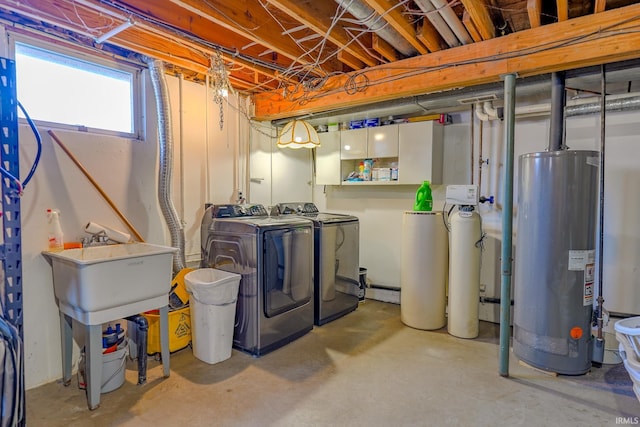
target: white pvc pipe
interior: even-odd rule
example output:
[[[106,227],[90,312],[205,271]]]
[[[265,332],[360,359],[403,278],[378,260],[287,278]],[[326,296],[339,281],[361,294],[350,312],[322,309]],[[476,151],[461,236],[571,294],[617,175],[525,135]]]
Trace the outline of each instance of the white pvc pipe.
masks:
[[[502,161],[502,155],[504,140],[504,129],[503,122],[499,121],[491,125],[492,137],[490,140],[491,147],[490,162],[489,166],[490,194],[494,195],[496,208],[501,206],[499,194],[500,190],[500,169]]]
[[[487,121],[491,118],[489,116],[484,110],[483,104],[479,103],[477,105],[476,103],[475,113],[477,118],[481,121]]]

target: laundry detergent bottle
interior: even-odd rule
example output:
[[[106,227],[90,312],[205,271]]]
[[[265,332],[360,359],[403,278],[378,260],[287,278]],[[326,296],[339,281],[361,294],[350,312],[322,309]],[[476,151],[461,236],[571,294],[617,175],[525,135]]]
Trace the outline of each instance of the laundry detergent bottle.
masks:
[[[432,194],[430,185],[430,181],[424,181],[422,185],[418,189],[416,193],[415,201],[414,206],[414,211],[431,211],[433,206]]]

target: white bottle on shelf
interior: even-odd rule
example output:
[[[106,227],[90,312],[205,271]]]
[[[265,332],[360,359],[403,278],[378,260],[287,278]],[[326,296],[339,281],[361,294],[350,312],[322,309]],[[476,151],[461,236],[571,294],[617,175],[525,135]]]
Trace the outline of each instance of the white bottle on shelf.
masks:
[[[47,217],[49,222],[48,241],[48,249],[51,251],[60,251],[64,249],[63,234],[59,219],[60,212],[56,209],[47,209]]]

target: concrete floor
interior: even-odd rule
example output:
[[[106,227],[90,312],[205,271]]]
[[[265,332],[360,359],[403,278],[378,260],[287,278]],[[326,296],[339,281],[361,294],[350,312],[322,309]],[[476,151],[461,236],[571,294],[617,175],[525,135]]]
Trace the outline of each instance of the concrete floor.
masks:
[[[640,405],[633,392],[631,380],[622,365],[607,365],[582,376],[552,376],[521,365],[511,353],[509,379],[498,376],[499,349],[497,325],[481,322],[481,336],[473,340],[458,339],[447,334],[446,328],[436,331],[420,331],[401,324],[399,305],[367,300],[355,312],[314,330],[293,343],[257,359],[234,350],[231,358],[218,364],[209,365],[194,358],[190,347],[174,353],[171,358],[171,377],[164,380],[159,363],[150,358],[147,385],[137,386],[136,362],[128,361],[125,384],[115,391],[102,395],[101,406],[95,412],[87,409],[84,391],[78,389],[75,379],[68,388],[57,382],[27,391],[27,425],[38,426],[271,426],[549,426],[608,426],[639,423]]]

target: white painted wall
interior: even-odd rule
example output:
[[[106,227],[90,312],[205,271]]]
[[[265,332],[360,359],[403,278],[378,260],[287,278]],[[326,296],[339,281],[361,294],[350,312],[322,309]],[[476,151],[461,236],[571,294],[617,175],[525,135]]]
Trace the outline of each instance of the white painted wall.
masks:
[[[61,222],[67,242],[82,238],[85,224],[92,221],[123,231],[129,231],[86,178],[46,133],[47,129],[39,128],[43,138],[43,150],[40,164],[21,201],[24,310],[25,368],[27,389],[61,378],[60,336],[58,311],[54,296],[51,269],[41,252],[47,248],[47,221],[45,213],[47,208],[58,208],[61,212]],[[200,257],[200,223],[205,202],[229,203],[238,189],[244,190],[245,160],[248,145],[248,121],[237,112],[239,100],[231,96],[229,101],[234,107],[225,106],[225,122],[222,132],[218,125],[219,111],[203,85],[168,76],[174,140],[174,162],[172,196],[177,211],[184,222],[187,261],[197,262]],[[158,204],[157,185],[158,161],[157,122],[152,88],[145,78],[145,111],[147,134],[144,141],[74,132],[53,130],[75,155],[147,242],[170,245],[170,237]],[[26,176],[36,153],[36,141],[27,125],[20,125],[19,135],[22,176]],[[81,345],[83,337],[76,332],[76,342]],[[77,361],[78,349],[76,345],[74,361]]]
[[[250,175],[249,192],[247,202],[261,204],[268,208],[273,205],[278,203],[311,201],[312,197],[312,189],[313,181],[311,163],[311,150],[305,149],[280,148],[276,145],[277,139],[276,128],[271,126],[270,122],[254,122],[251,129],[250,166]]]

